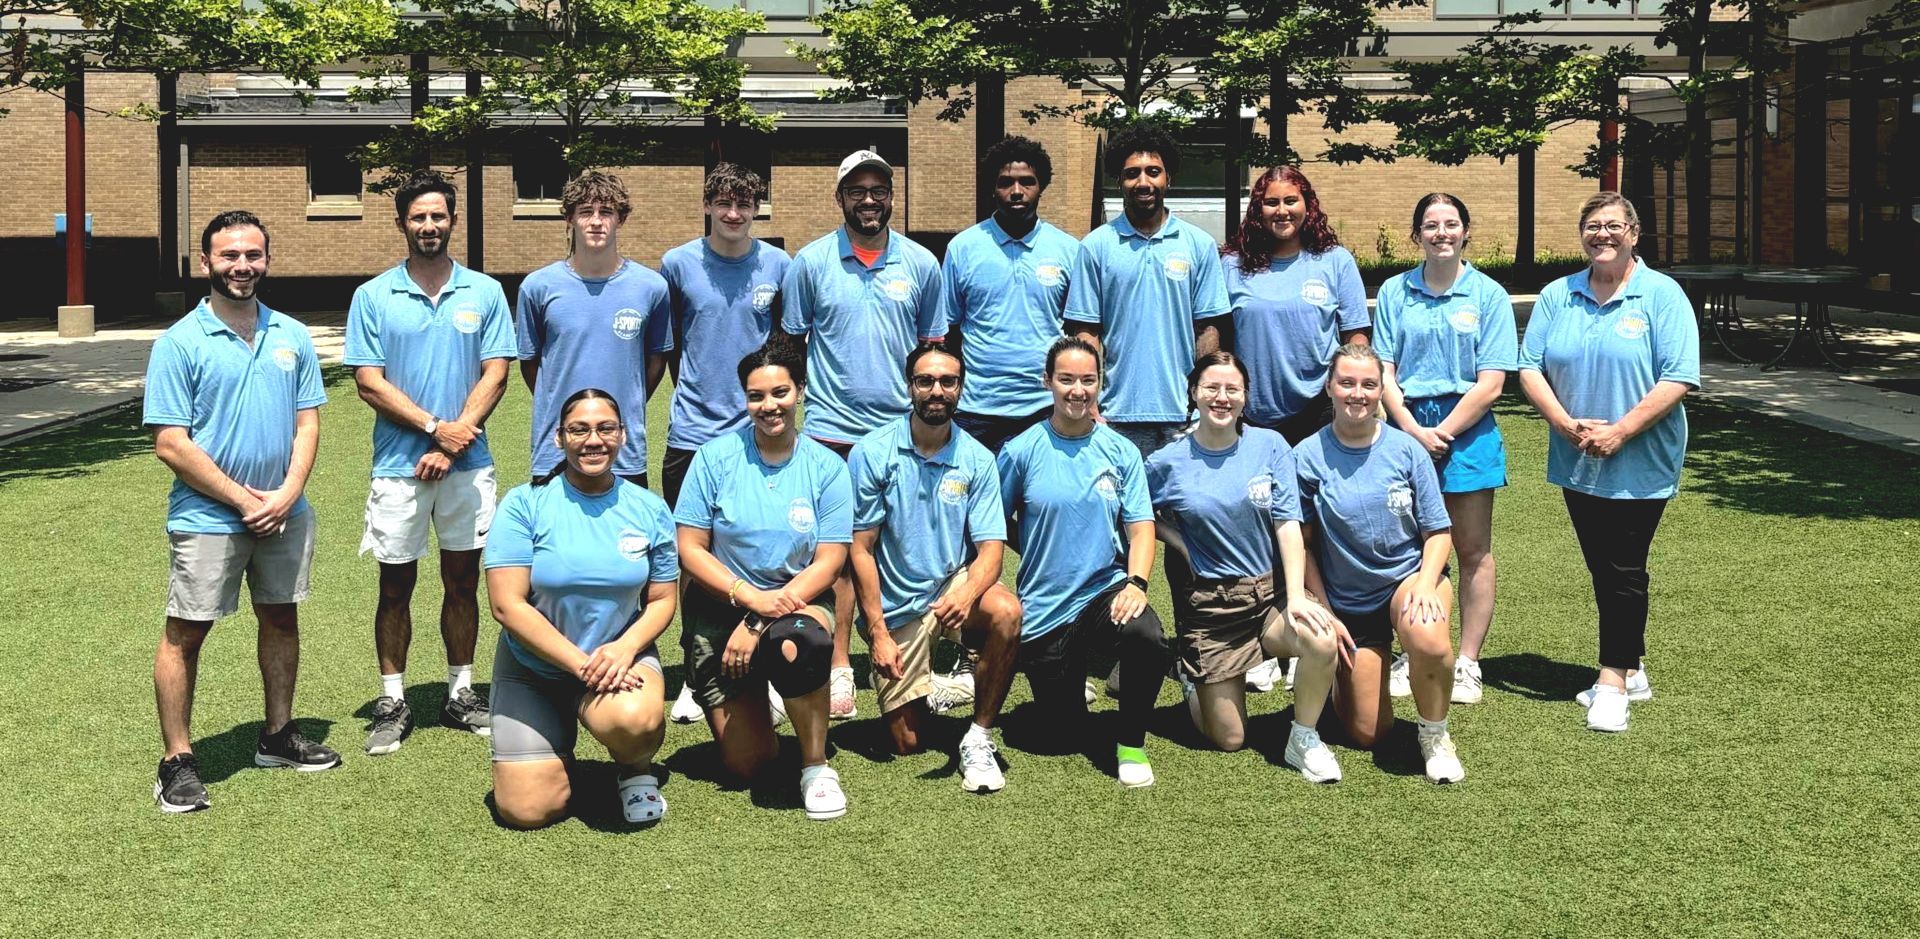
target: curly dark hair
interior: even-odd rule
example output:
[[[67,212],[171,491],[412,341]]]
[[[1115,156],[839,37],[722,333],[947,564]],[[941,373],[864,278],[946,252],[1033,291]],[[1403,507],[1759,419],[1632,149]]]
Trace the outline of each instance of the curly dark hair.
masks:
[[[456,211],[456,189],[444,175],[435,170],[422,170],[409,177],[394,193],[397,218],[406,218],[414,201],[424,195],[438,193],[443,196],[450,215]]]
[[[1011,163],[1027,163],[1034,171],[1042,188],[1050,186],[1054,169],[1049,154],[1039,142],[1023,136],[1008,136],[989,147],[980,160],[982,176],[990,180],[994,179],[1002,168]]]
[[[788,344],[777,340],[769,342],[741,359],[737,366],[737,376],[742,388],[746,387],[748,377],[755,371],[767,367],[776,367],[785,369],[795,385],[804,386],[807,382],[805,358]]]
[[[756,202],[764,201],[768,192],[766,184],[760,175],[738,164],[720,161],[706,177],[703,186],[703,203],[711,204],[716,198],[724,196]]]
[[[628,190],[617,175],[598,170],[590,170],[569,181],[563,188],[561,201],[564,215],[570,219],[579,205],[598,202],[613,208],[622,222],[628,218],[632,207]]]
[[[1317,194],[1308,179],[1296,166],[1278,166],[1267,170],[1252,183],[1242,224],[1222,248],[1222,254],[1233,258],[1243,273],[1254,274],[1268,269],[1277,240],[1261,218],[1260,204],[1270,186],[1283,181],[1298,188],[1306,207],[1306,217],[1299,227],[1302,250],[1316,255],[1340,244],[1339,240],[1320,204]]]
[[[1109,176],[1117,178],[1121,176],[1128,158],[1137,153],[1151,153],[1158,156],[1169,174],[1177,175],[1180,167],[1180,151],[1177,143],[1166,129],[1152,122],[1140,122],[1129,126],[1115,133],[1110,139],[1105,150],[1104,167]]]

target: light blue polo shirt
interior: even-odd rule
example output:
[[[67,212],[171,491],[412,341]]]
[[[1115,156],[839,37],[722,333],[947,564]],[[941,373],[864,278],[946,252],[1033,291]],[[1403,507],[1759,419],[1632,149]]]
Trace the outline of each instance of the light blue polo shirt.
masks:
[[[679,370],[671,404],[668,447],[693,451],[721,434],[745,424],[746,399],[737,377],[738,362],[765,344],[772,327],[772,310],[790,260],[784,251],[757,239],[750,252],[739,258],[728,258],[714,251],[703,236],[667,251],[660,268],[669,287],[675,339],[681,347]]]
[[[198,307],[167,329],[153,345],[146,374],[142,423],[148,426],[185,426],[192,440],[230,480],[264,491],[282,486],[292,458],[297,412],[326,403],[318,360],[306,326],[257,302],[259,321],[251,348],[220,320],[204,299]],[[166,527],[169,532],[228,534],[248,531],[238,511],[176,479],[171,486]],[[301,515],[311,510],[303,494],[289,515]]]
[[[514,359],[516,352],[512,316],[498,281],[456,263],[436,305],[411,278],[404,262],[357,287],[349,309],[345,339],[345,365],[382,367],[386,379],[415,404],[441,420],[457,419],[480,376],[485,359]],[[419,460],[432,446],[432,438],[418,429],[400,426],[376,411],[371,475],[375,477],[412,477]],[[475,442],[453,460],[452,468],[459,472],[493,465],[484,427]]]
[[[530,567],[529,602],[579,649],[588,653],[622,635],[641,614],[649,584],[677,581],[679,573],[675,530],[662,497],[618,478],[608,493],[591,495],[572,488],[563,474],[543,485],[523,484],[512,489],[500,503],[484,552],[485,568]],[[552,679],[569,676],[505,631],[510,652],[530,670]]]
[[[1481,370],[1513,371],[1518,361],[1515,316],[1507,290],[1472,265],[1465,262],[1450,289],[1436,295],[1425,285],[1423,265],[1386,280],[1377,294],[1372,341],[1381,360],[1396,365],[1396,379],[1407,398],[1424,398],[1465,394],[1475,386]]]
[[[880,529],[876,550],[884,618],[889,629],[902,628],[928,611],[942,582],[967,563],[974,543],[1006,540],[1006,521],[993,454],[950,421],[951,437],[944,448],[931,457],[922,456],[913,444],[909,417],[901,417],[862,438],[852,451],[849,462],[855,497],[855,530]]]
[[[674,517],[679,525],[711,531],[710,551],[730,571],[762,590],[783,587],[812,563],[818,544],[851,544],[853,507],[846,463],[825,446],[801,434],[791,457],[775,466],[763,462],[750,426],[723,434],[699,448],[691,461]]]
[[[1192,434],[1175,441],[1151,455],[1145,463],[1150,496],[1156,510],[1173,522],[1186,546],[1195,577],[1214,579],[1258,577],[1276,570],[1273,528],[1276,523],[1302,520],[1292,449],[1278,432],[1249,426],[1235,443],[1224,451],[1207,451]]]
[[[1011,542],[1021,554],[1016,583],[1024,614],[1020,641],[1029,642],[1073,620],[1095,597],[1126,579],[1125,559],[1128,545],[1124,525],[1153,519],[1144,467],[1137,448],[1113,429],[1098,423],[1089,435],[1068,438],[1055,432],[1051,421],[1043,421],[1015,437],[1001,451],[997,463]]]
[[[1251,378],[1245,417],[1269,426],[1302,411],[1308,402],[1324,390],[1328,368],[1342,334],[1370,326],[1364,284],[1353,256],[1345,247],[1335,246],[1318,254],[1303,251],[1290,260],[1273,259],[1267,269],[1249,276],[1240,267],[1237,258],[1229,258],[1224,267],[1233,310],[1233,349],[1246,362]]]
[[[647,415],[646,360],[649,355],[666,353],[673,348],[669,291],[661,275],[629,259],[612,276],[602,279],[581,278],[562,260],[530,273],[518,290],[516,324],[519,358],[539,360],[531,428],[532,472],[539,474],[555,469],[564,459],[555,440],[561,404],[576,391],[591,387],[606,391],[618,401],[627,437],[613,468],[623,477],[647,471],[646,419]]]
[[[948,318],[939,266],[931,252],[897,232],[889,232],[888,245],[870,268],[859,262],[843,225],[801,249],[786,272],[782,294],[782,331],[807,337],[806,433],[824,440],[850,443],[911,408],[903,372],[906,357],[920,339],[943,339]]]
[[[1100,411],[1107,420],[1126,422],[1183,422],[1189,413],[1185,382],[1195,359],[1194,323],[1230,311],[1216,243],[1209,234],[1171,214],[1152,237],[1139,234],[1124,215],[1094,230],[1082,242],[1071,273],[1065,319],[1100,324],[1107,373]]]
[[[1532,311],[1520,353],[1519,368],[1542,373],[1570,417],[1618,421],[1663,381],[1681,382],[1696,389],[1700,386],[1698,329],[1691,303],[1675,281],[1648,266],[1642,258],[1613,298],[1603,305],[1593,298],[1586,269],[1544,287]],[[1549,435],[1548,482],[1599,498],[1664,499],[1676,493],[1688,439],[1688,426],[1683,404],[1677,404],[1667,415],[1606,458],[1582,454],[1560,434]]]
[[[1018,239],[1006,233],[992,217],[956,235],[948,246],[942,268],[948,294],[949,328],[960,330],[966,377],[959,409],[967,414],[997,417],[1027,417],[1050,406],[1051,398],[1042,381],[1047,350],[1062,334],[1062,319],[1073,263],[1080,250],[1080,242],[1043,220]]]
[[[1328,600],[1337,612],[1368,613],[1386,605],[1401,582],[1419,570],[1426,533],[1452,528],[1432,459],[1410,435],[1377,421],[1380,433],[1371,446],[1356,449],[1340,444],[1330,425],[1302,441],[1294,451],[1303,518],[1316,528],[1311,542]]]

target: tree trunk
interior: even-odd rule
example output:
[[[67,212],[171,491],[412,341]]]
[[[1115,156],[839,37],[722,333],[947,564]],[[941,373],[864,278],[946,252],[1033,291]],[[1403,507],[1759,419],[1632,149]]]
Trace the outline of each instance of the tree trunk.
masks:
[[[1530,148],[1517,153],[1517,196],[1518,224],[1515,246],[1515,265],[1518,270],[1527,271],[1533,268],[1536,255],[1536,149]]]
[[[1287,79],[1288,69],[1286,61],[1282,59],[1272,63],[1269,79],[1269,134],[1275,162],[1284,162],[1289,145],[1288,120],[1292,109],[1292,93]]]
[[[993,183],[998,167],[985,167],[982,162],[988,149],[1006,136],[1006,114],[1005,103],[1006,75],[996,71],[980,75],[975,82],[975,152],[977,205],[976,214],[978,220],[984,220],[994,212]]]
[[[1687,221],[1687,253],[1690,263],[1708,263],[1711,259],[1711,237],[1712,233],[1711,200],[1712,173],[1711,158],[1711,125],[1707,115],[1707,103],[1703,96],[1697,96],[1686,105],[1687,148],[1685,162]],[[1712,9],[1711,0],[1695,0],[1693,20],[1692,46],[1689,52],[1689,78],[1698,79],[1706,71],[1706,34]]]

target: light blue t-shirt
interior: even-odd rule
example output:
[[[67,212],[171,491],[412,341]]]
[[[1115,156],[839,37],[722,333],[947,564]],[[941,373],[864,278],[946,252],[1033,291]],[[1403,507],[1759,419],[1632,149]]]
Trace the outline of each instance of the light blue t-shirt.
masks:
[[[1429,291],[1422,266],[1387,279],[1377,294],[1372,341],[1381,361],[1395,364],[1397,382],[1408,399],[1465,394],[1475,386],[1481,370],[1513,371],[1518,365],[1515,316],[1507,290],[1470,264],[1464,264],[1452,287],[1437,296]]]
[[[674,519],[680,525],[711,531],[710,551],[730,571],[760,589],[779,589],[812,564],[818,544],[851,544],[853,509],[847,465],[828,448],[801,434],[792,455],[778,466],[764,463],[749,426],[722,435],[699,448],[691,461]]]
[[[1128,546],[1124,525],[1153,519],[1143,463],[1135,446],[1111,428],[1099,423],[1088,436],[1065,437],[1055,431],[1049,419],[1023,432],[1003,447],[997,462],[1010,540],[1021,555],[1016,585],[1024,611],[1021,641],[1031,641],[1073,620],[1094,597],[1126,579],[1125,559]]]
[[[1271,573],[1276,567],[1273,530],[1275,523],[1302,520],[1292,449],[1278,432],[1247,426],[1239,439],[1225,451],[1206,451],[1191,434],[1163,447],[1146,460],[1147,479],[1154,508],[1172,520],[1184,542],[1196,577],[1212,579],[1255,577]]]
[[[484,552],[485,568],[530,567],[529,602],[579,649],[587,653],[621,636],[640,616],[649,583],[674,582],[679,576],[675,531],[662,497],[621,479],[606,493],[591,496],[572,487],[563,474],[543,485],[523,484],[512,489],[500,503]],[[508,649],[528,669],[552,679],[569,676],[506,632]]]
[[[555,469],[564,459],[555,441],[561,404],[576,391],[591,387],[606,391],[618,401],[626,429],[626,441],[615,461],[614,472],[627,477],[647,471],[646,418],[647,414],[646,357],[673,349],[669,293],[664,277],[632,260],[627,260],[609,279],[588,279],[578,276],[565,261],[554,262],[526,276],[518,293],[516,324],[519,358],[539,360],[532,419],[532,472],[537,475]]]
[[[456,263],[436,305],[411,278],[404,262],[357,287],[349,309],[345,339],[345,365],[382,367],[385,378],[415,404],[441,420],[457,419],[480,376],[485,359],[514,359],[516,352],[512,315],[498,281]],[[432,437],[415,428],[399,426],[376,411],[371,475],[375,477],[412,477],[419,460],[432,446]],[[484,427],[471,445],[452,461],[453,471],[471,470],[493,465]]]
[[[772,309],[790,260],[783,250],[756,239],[752,251],[740,258],[729,258],[714,252],[703,237],[669,250],[662,259],[661,272],[669,286],[675,338],[681,349],[679,372],[671,404],[668,447],[691,451],[746,422],[746,399],[737,377],[738,362],[764,345],[772,328]]]
[[[951,422],[949,444],[932,457],[923,457],[912,444],[910,417],[902,417],[865,436],[854,448],[849,460],[855,498],[855,530],[880,529],[876,550],[884,618],[889,629],[898,629],[924,614],[935,599],[934,592],[952,574],[966,564],[974,543],[1006,540],[1006,521],[993,454]]]
[[[1267,270],[1249,276],[1241,270],[1237,257],[1223,263],[1233,311],[1233,351],[1246,362],[1251,378],[1245,417],[1263,424],[1274,424],[1299,412],[1324,389],[1329,365],[1343,334],[1370,326],[1364,284],[1351,252],[1336,245],[1316,255],[1305,251],[1288,260],[1273,259]]]
[[[185,426],[193,442],[233,481],[264,491],[281,487],[292,458],[297,412],[326,403],[318,360],[306,326],[259,303],[255,340],[251,347],[224,324],[203,299],[198,307],[166,330],[152,347],[145,383],[142,421],[147,426]],[[166,530],[187,533],[240,533],[248,531],[238,510],[175,479],[170,492]],[[296,516],[311,511],[304,494],[289,514]]]
[[[1107,374],[1100,411],[1107,420],[1126,422],[1182,422],[1187,416],[1186,378],[1195,361],[1194,323],[1230,311],[1216,242],[1202,230],[1170,214],[1154,236],[1141,236],[1123,215],[1094,230],[1084,239],[1072,269],[1065,319],[1101,325]]]
[[[1371,446],[1357,450],[1340,444],[1330,425],[1304,440],[1294,451],[1304,522],[1316,527],[1311,541],[1329,603],[1337,610],[1363,614],[1384,606],[1402,581],[1419,570],[1426,534],[1452,528],[1432,459],[1410,435],[1378,421],[1379,434]]]
[[[948,246],[943,265],[950,318],[948,328],[960,330],[966,377],[959,409],[967,414],[1000,417],[1026,417],[1047,408],[1052,400],[1042,381],[1047,350],[1062,334],[1062,317],[1072,266],[1081,246],[1077,240],[1043,220],[1024,236],[1015,239],[990,218],[956,235]]]
[[[1596,302],[1589,286],[1589,271],[1582,271],[1548,284],[1532,309],[1518,367],[1542,373],[1570,417],[1618,421],[1662,381],[1680,382],[1697,389],[1700,385],[1699,334],[1691,303],[1676,282],[1639,260],[1627,281],[1605,305]],[[1549,434],[1548,482],[1600,498],[1667,499],[1676,492],[1688,440],[1688,426],[1683,404],[1677,404],[1664,418],[1627,442],[1611,457],[1586,456],[1560,434]]]
[[[849,444],[911,408],[903,372],[906,357],[920,339],[943,339],[948,315],[938,262],[928,250],[895,231],[889,233],[887,246],[870,268],[860,263],[843,226],[803,247],[787,270],[782,290],[782,331],[807,337],[806,433],[821,439]]]

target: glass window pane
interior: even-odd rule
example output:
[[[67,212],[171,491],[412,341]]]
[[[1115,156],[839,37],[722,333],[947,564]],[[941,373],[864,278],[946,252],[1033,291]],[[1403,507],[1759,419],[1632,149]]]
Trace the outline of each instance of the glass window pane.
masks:
[[[313,146],[307,151],[311,201],[360,201],[362,189],[362,173],[349,148],[340,146]]]
[[[1509,15],[1518,13],[1539,12],[1544,18],[1564,17],[1566,11],[1565,0],[1561,0],[1560,4],[1555,6],[1555,0],[1504,0],[1504,14]]]
[[[1496,17],[1500,15],[1499,0],[1434,0],[1435,17],[1467,16],[1476,17]]]
[[[813,13],[811,0],[745,0],[744,5],[748,10],[762,13],[770,17],[805,17]]]
[[[1571,15],[1577,17],[1629,17],[1635,14],[1635,0],[1621,0],[1617,3],[1610,3],[1605,0],[1573,0],[1571,7]]]

